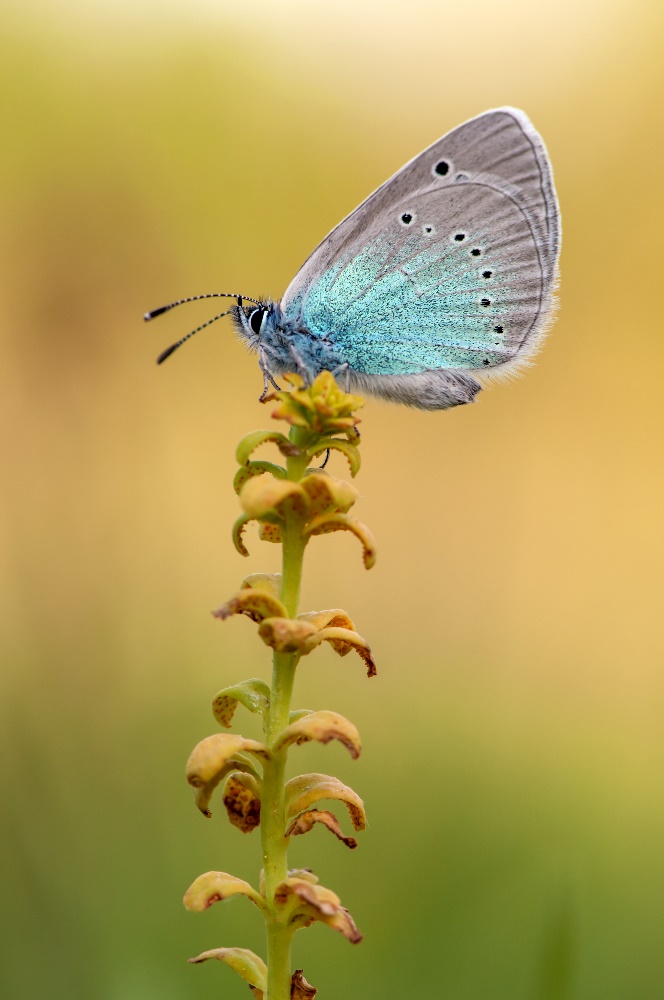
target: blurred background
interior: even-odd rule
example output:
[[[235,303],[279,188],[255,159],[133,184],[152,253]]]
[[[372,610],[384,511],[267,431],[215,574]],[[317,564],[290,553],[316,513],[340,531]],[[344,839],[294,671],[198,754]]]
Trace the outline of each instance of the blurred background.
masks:
[[[247,620],[218,623],[209,616],[249,572],[277,569],[278,549],[249,536],[250,559],[237,555],[228,536],[239,506],[231,488],[235,443],[246,432],[269,425],[258,368],[223,321],[157,370],[158,351],[214,313],[204,302],[143,326],[142,312],[183,295],[217,290],[280,296],[303,260],[330,228],[414,154],[469,116],[506,103],[524,108],[549,145],[561,203],[564,233],[559,318],[535,367],[516,383],[488,388],[475,406],[428,415],[370,401],[363,412],[359,515],[378,537],[379,563],[366,574],[353,538],[326,535],[308,549],[302,608],[345,607],[375,650],[380,676],[368,682],[359,659],[322,650],[301,664],[295,703],[346,713],[362,731],[366,752],[353,764],[339,745],[293,751],[290,771],[328,770],[364,796],[372,825],[352,854],[320,828],[292,843],[292,864],[311,866],[351,910],[366,938],[357,948],[320,925],[295,939],[295,962],[324,997],[434,997],[450,1000],[647,1000],[664,996],[664,877],[662,563],[662,325],[661,320],[662,6],[644,1],[352,2],[24,0],[1,14],[0,266],[2,293],[2,658],[0,723],[3,779],[2,993],[11,999],[140,1000],[247,996],[246,986],[222,965],[186,966],[186,957],[223,944],[264,949],[259,914],[241,900],[196,917],[183,911],[181,894],[200,872],[218,867],[256,882],[260,844],[227,824],[220,801],[211,822],[197,814],[182,769],[193,744],[216,729],[209,705],[217,689],[248,676],[269,677],[269,657]],[[256,736],[255,718],[238,712],[238,729]]]

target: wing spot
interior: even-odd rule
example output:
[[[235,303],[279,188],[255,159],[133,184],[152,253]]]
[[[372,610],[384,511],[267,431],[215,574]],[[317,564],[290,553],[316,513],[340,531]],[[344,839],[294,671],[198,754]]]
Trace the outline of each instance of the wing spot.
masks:
[[[466,234],[464,233],[456,233],[454,237],[455,242],[456,241],[461,242],[466,239]]]
[[[464,181],[469,179],[468,175],[464,173],[458,173],[455,178],[455,181],[459,182],[460,181]]]
[[[492,277],[493,273],[491,270],[486,270],[482,272],[482,276],[486,279],[488,279]]]
[[[497,325],[495,326],[494,327],[494,332],[502,334],[503,332],[503,326],[501,325]]]
[[[490,360],[487,358],[486,357],[483,361],[483,363],[486,367],[487,366],[490,364]]]
[[[481,250],[477,248],[475,248],[471,250],[471,254],[476,257],[480,255],[481,254]]]
[[[491,303],[489,299],[487,298],[482,298],[481,301],[481,305],[484,307],[489,307]]]
[[[400,218],[402,224],[406,225],[410,225],[413,220],[413,215],[405,211]]]
[[[448,174],[450,167],[449,161],[441,160],[435,165],[434,169],[434,173],[440,176],[444,176]]]
[[[433,226],[431,225],[425,225],[423,228],[423,232],[426,234],[431,234],[433,231]]]

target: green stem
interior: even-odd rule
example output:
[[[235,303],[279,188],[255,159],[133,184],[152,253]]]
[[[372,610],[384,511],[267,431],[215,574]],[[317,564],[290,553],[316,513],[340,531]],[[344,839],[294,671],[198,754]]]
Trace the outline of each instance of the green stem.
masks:
[[[275,891],[288,876],[285,803],[285,777],[287,749],[273,753],[271,759],[264,764],[261,818],[262,844],[266,901],[269,909],[266,920],[268,971],[267,1000],[290,1000],[291,982],[291,946],[292,932],[275,906]],[[303,531],[304,522],[300,516],[291,515],[282,528],[282,581],[280,598],[291,618],[297,615],[301,583],[303,558],[306,541]],[[288,725],[297,658],[296,654],[274,652],[272,686],[267,728],[267,744],[272,747],[279,733]],[[287,464],[287,477],[294,481],[299,481],[307,468],[307,455],[289,457]],[[292,441],[303,449],[307,442],[305,434],[297,428],[292,428],[290,436]]]

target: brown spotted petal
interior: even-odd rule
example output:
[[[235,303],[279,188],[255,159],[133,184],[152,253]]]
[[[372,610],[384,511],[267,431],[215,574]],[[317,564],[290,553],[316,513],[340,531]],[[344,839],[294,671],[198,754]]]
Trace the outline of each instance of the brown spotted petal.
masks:
[[[361,543],[363,547],[363,560],[366,569],[372,568],[376,560],[376,551],[375,542],[371,533],[365,525],[346,514],[340,513],[320,515],[312,520],[305,529],[305,534],[309,536],[322,534],[341,530],[350,531]]]
[[[279,598],[281,589],[282,578],[281,574],[253,573],[243,579],[241,585],[241,589],[251,588],[259,590],[266,591],[274,597]]]
[[[242,750],[264,760],[270,753],[263,744],[238,735],[226,734],[215,734],[201,741],[193,750],[186,765],[186,778],[194,790],[196,805],[204,815],[210,817],[209,802],[214,790],[222,779],[232,770],[239,770],[256,775],[253,765],[242,754]]]
[[[290,996],[291,1000],[313,1000],[317,993],[317,989],[313,987],[304,979],[303,970],[296,970],[291,979],[291,991]]]
[[[255,431],[242,438],[236,449],[236,459],[239,465],[243,466],[247,464],[252,453],[261,445],[268,442],[276,444],[282,454],[286,456],[295,456],[300,454],[299,449],[282,433],[274,431]]]
[[[192,912],[202,912],[216,902],[222,901],[236,895],[246,895],[260,910],[265,911],[265,901],[248,883],[227,873],[212,871],[199,876],[192,884],[185,894],[183,901],[185,908]]]
[[[311,514],[316,516],[333,511],[337,511],[345,513],[353,506],[359,496],[359,492],[354,487],[323,472],[310,472],[302,479],[302,486],[309,498],[311,509]]]
[[[260,522],[259,526],[258,535],[260,540],[276,544],[281,544],[282,540],[282,535],[279,525],[267,522]]]
[[[349,913],[341,904],[339,898],[332,890],[320,885],[313,885],[309,882],[290,877],[276,889],[275,901],[283,906],[291,903],[291,923],[306,925],[317,920],[337,930],[346,936],[351,943],[357,943],[362,940],[362,936]],[[294,906],[289,897],[293,896],[297,901]]]
[[[238,684],[223,689],[217,693],[212,703],[213,714],[219,723],[226,728],[230,728],[238,703],[241,704],[251,712],[265,715],[268,710],[270,701],[270,688],[265,682],[257,678],[252,678]]]
[[[255,990],[265,991],[267,987],[267,967],[262,959],[249,949],[241,948],[216,948],[204,952],[195,957],[188,959],[190,964],[199,964],[211,959],[216,959],[231,967],[246,982]]]
[[[333,833],[338,839],[351,849],[355,849],[359,845],[355,837],[345,836],[336,817],[330,812],[326,810],[310,810],[299,815],[286,831],[286,837],[304,834],[310,831],[316,823],[320,823]]]
[[[266,618],[259,626],[258,632],[263,641],[277,652],[294,653],[301,653],[304,648],[306,640],[312,636],[316,630],[313,625],[305,621],[295,620],[284,617]]]
[[[295,777],[286,783],[286,817],[290,820],[307,810],[313,805],[324,800],[332,800],[344,802],[347,806],[354,829],[359,832],[365,829],[367,821],[363,801],[355,791],[335,777],[320,773],[310,773]]]
[[[353,649],[360,655],[367,668],[367,677],[376,676],[377,670],[369,645],[358,633],[342,627],[330,627],[321,629],[307,641],[303,654],[304,655],[312,650],[323,641],[328,641],[336,652],[342,657]]]
[[[348,750],[352,758],[356,759],[361,754],[361,741],[359,733],[354,724],[344,717],[334,711],[322,710],[306,716],[287,726],[278,737],[275,744],[275,750],[278,751],[292,744],[300,744],[314,740],[326,744],[334,739],[339,740]]]
[[[212,613],[214,617],[224,620],[235,614],[244,614],[255,622],[259,622],[266,618],[272,617],[287,616],[287,610],[278,598],[264,590],[253,588],[243,588],[226,602]]]
[[[224,788],[223,799],[231,824],[246,833],[252,832],[260,823],[261,802],[258,781],[251,775],[236,771],[231,773],[228,777]]]
[[[289,480],[279,480],[267,475],[250,479],[243,487],[240,493],[240,501],[247,517],[251,519],[270,520],[282,518],[291,513],[305,515],[309,509],[309,501],[306,493],[299,484]]]

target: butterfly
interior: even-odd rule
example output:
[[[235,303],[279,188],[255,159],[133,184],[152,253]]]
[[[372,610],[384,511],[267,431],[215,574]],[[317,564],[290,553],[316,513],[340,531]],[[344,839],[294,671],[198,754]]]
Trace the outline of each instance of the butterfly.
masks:
[[[232,316],[240,338],[257,354],[264,381],[263,397],[279,375],[295,371],[308,383],[324,369],[348,388],[430,411],[472,402],[482,387],[481,377],[515,373],[528,363],[540,346],[552,315],[557,284],[561,231],[560,214],[549,157],[542,139],[522,110],[506,107],[486,112],[458,126],[406,164],[333,229],[306,260],[279,302],[229,293],[215,293],[183,299],[146,314],[148,320],[182,303],[210,297],[234,297],[236,304],[179,340],[158,357],[159,364],[195,333],[227,314]]]

